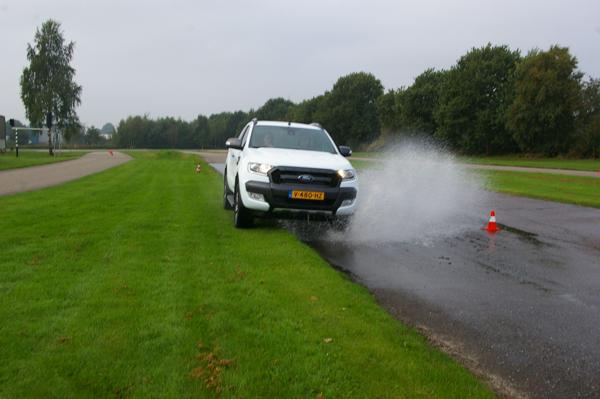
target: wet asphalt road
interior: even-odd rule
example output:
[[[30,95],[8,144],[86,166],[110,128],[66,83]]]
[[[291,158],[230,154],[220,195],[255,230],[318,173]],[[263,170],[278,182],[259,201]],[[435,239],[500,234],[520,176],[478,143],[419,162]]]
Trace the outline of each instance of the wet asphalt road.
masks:
[[[600,398],[600,210],[495,194],[490,198],[501,222],[505,224],[504,230],[494,235],[476,229],[426,243],[391,243],[374,246],[323,240],[311,243],[331,264],[350,274],[374,293],[379,302],[399,318],[422,329],[436,341],[445,345],[468,365],[489,375],[495,375],[514,389],[535,398]]]
[[[496,210],[499,222],[505,226],[499,234],[491,235],[476,228],[427,242],[367,243],[348,242],[319,234],[301,236],[334,266],[368,288],[382,305],[398,318],[418,328],[470,368],[486,376],[493,385],[511,396],[523,395],[534,398],[600,398],[600,210],[596,209],[496,194],[491,194],[484,207]]]

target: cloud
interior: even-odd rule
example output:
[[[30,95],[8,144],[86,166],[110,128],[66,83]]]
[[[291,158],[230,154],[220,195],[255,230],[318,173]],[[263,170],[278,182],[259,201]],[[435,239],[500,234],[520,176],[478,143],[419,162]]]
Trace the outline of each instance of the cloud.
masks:
[[[67,39],[76,41],[74,64],[77,70],[76,80],[83,86],[82,104],[79,113],[83,122],[100,126],[109,121],[114,123],[131,114],[171,115],[191,119],[197,115],[229,110],[257,108],[269,98],[281,96],[296,101],[324,93],[343,74],[361,70],[373,72],[388,89],[411,84],[414,77],[427,68],[448,68],[471,47],[484,45],[489,42],[527,50],[533,47],[546,48],[554,43],[569,46],[585,72],[600,70],[600,53],[596,52],[597,41],[590,40],[589,31],[599,29],[595,16],[600,15],[600,2],[587,0],[563,1],[504,1],[501,6],[492,1],[382,1],[332,0],[283,1],[267,0],[248,1],[236,0],[121,1],[113,0],[84,2],[73,0],[5,0],[0,3],[0,35],[12,38],[3,44],[3,72],[0,76],[0,113],[24,119],[24,111],[19,98],[19,78],[25,63],[25,47],[32,40],[35,29],[48,17],[61,21]]]

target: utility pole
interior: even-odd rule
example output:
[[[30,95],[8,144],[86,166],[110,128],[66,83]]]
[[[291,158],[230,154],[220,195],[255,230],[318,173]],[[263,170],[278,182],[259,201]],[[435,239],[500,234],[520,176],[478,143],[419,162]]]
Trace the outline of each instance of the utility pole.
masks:
[[[18,128],[16,131],[15,128],[15,120],[11,118],[10,120],[9,118],[9,124],[14,131],[15,131],[15,141],[16,155],[17,159],[19,155],[18,152]]]
[[[5,152],[6,148],[6,130],[5,117],[2,115],[0,115],[0,154]]]

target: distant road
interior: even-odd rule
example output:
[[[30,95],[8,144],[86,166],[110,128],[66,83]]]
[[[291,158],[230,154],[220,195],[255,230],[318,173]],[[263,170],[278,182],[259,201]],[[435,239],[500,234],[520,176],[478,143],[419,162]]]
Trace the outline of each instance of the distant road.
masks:
[[[2,171],[0,173],[0,196],[35,190],[56,185],[88,175],[99,172],[126,162],[132,159],[130,156],[119,152],[114,152],[112,157],[107,151],[95,151],[87,154],[78,159],[56,163]]]

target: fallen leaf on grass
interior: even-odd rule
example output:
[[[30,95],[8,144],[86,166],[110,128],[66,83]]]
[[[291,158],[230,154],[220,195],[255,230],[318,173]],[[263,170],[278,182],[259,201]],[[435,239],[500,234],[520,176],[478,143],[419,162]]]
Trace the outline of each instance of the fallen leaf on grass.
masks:
[[[226,367],[227,367],[233,364],[233,360],[231,359],[221,359],[219,362],[220,365]]]
[[[26,263],[30,266],[36,266],[40,264],[42,260],[43,259],[39,256],[35,255]]]
[[[195,379],[200,379],[208,390],[214,390],[218,395],[222,391],[220,375],[223,370],[233,365],[234,361],[231,359],[219,359],[215,353],[218,349],[216,346],[213,351],[206,351],[203,341],[197,341],[197,347],[201,352],[196,355],[196,359],[200,364],[190,372],[190,378]]]
[[[70,341],[71,339],[71,337],[69,336],[62,336],[58,338],[58,342],[62,344],[62,343],[66,343]]]
[[[238,266],[236,266],[234,278],[234,280],[238,281],[244,279],[246,276],[246,272],[245,272]]]
[[[194,379],[201,379],[204,374],[204,369],[201,367],[197,367],[193,369],[192,370],[190,373],[190,377]]]
[[[201,305],[190,311],[186,312],[185,316],[184,314],[184,319],[189,320],[193,319],[196,315],[201,314],[202,314],[204,310],[204,306],[202,305]]]

